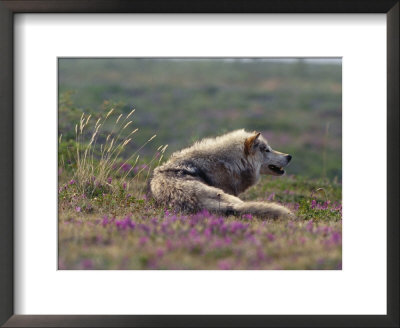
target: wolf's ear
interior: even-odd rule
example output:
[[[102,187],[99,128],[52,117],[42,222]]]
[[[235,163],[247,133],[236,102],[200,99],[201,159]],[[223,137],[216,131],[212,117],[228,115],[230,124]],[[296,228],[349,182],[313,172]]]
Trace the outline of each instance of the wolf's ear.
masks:
[[[260,135],[260,133],[259,132],[254,135],[245,139],[244,146],[244,151],[246,155],[249,155],[252,147],[254,143]]]

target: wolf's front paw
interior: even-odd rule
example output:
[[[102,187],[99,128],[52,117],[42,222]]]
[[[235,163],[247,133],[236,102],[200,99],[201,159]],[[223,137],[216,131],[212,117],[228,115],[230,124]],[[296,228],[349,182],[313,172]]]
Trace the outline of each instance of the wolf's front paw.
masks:
[[[281,206],[279,210],[279,217],[283,219],[295,220],[296,219],[296,215],[290,210],[285,207]]]
[[[287,219],[292,220],[297,220],[298,218],[294,213],[289,210],[288,209],[288,214],[286,216]]]
[[[269,203],[268,206],[268,211],[266,211],[266,215],[268,218],[277,219],[287,219],[291,216],[292,212],[288,209],[278,204],[274,203]]]

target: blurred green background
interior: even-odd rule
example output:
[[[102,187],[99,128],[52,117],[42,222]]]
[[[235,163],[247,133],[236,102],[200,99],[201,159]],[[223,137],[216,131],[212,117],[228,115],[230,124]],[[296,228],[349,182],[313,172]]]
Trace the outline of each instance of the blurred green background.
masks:
[[[151,156],[160,144],[169,144],[166,156],[206,136],[215,136],[239,128],[261,131],[274,149],[294,155],[287,173],[316,178],[342,179],[341,157],[342,123],[342,67],[340,59],[138,59],[132,58],[86,59],[60,58],[58,63],[59,95],[59,134],[63,134],[61,149],[68,146],[68,140],[75,139],[75,126],[84,111],[95,118],[115,107],[115,113],[128,113],[135,107],[132,128],[138,127],[139,131],[127,151],[134,151],[153,135],[157,134],[157,141],[145,147],[141,152],[141,156]],[[104,129],[112,130],[111,124]]]

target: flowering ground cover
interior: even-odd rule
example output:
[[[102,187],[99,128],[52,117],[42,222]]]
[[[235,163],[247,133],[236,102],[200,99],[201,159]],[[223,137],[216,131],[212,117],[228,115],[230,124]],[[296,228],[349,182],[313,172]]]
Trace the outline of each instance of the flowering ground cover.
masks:
[[[341,183],[325,180],[318,181],[299,177],[287,176],[281,178],[265,177],[256,185],[240,197],[245,200],[273,201],[281,203],[293,210],[298,217],[294,220],[264,220],[250,215],[224,217],[203,211],[195,214],[174,213],[173,209],[156,207],[152,200],[136,190],[144,190],[145,179],[135,181],[136,185],[129,185],[110,179],[105,186],[97,184],[95,177],[91,188],[83,188],[64,171],[60,169],[58,238],[59,242],[59,269],[276,269],[341,269],[342,251],[342,224]],[[136,171],[144,168],[138,164]]]

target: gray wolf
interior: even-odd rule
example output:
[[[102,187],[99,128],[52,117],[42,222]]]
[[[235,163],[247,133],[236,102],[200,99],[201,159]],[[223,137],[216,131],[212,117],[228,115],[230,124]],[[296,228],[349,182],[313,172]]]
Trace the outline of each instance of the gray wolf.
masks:
[[[240,129],[215,138],[207,138],[197,142],[192,146],[172,154],[169,160],[155,169],[149,184],[151,194],[158,205],[168,206],[179,211],[192,213],[206,209],[211,212],[227,215],[234,215],[251,214],[263,218],[269,218],[292,217],[294,215],[288,209],[278,204],[266,202],[244,202],[237,196],[251,186],[258,182],[262,174],[281,176],[285,173],[284,168],[291,160],[291,155],[285,154],[272,149],[265,138],[259,133],[247,131]]]

